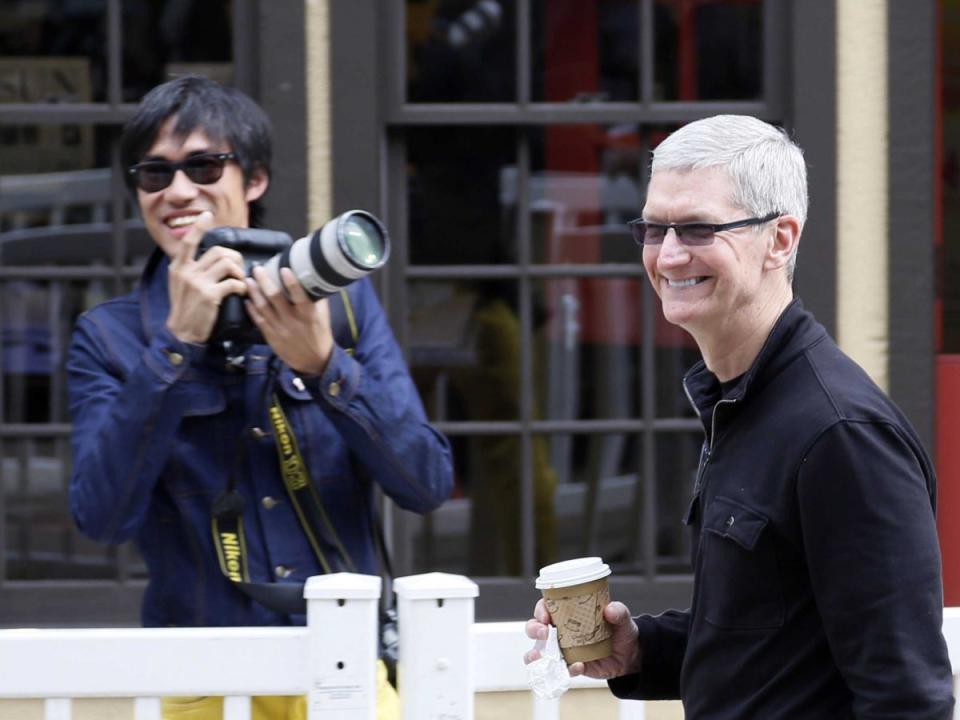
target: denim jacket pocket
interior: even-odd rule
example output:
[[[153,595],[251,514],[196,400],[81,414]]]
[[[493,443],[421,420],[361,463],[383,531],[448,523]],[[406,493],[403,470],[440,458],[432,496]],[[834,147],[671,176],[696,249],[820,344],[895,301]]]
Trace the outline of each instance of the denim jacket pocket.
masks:
[[[706,508],[704,515],[702,548],[705,572],[701,574],[703,608],[707,622],[720,628],[737,630],[770,629],[783,626],[785,608],[775,548],[770,536],[769,521],[765,515],[728,498],[717,496]]]

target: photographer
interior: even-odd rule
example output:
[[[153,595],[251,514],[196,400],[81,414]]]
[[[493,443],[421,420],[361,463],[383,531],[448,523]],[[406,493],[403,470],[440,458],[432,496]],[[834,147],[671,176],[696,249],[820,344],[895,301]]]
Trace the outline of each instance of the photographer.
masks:
[[[329,299],[313,302],[288,267],[281,271],[282,288],[259,266],[249,278],[241,252],[218,244],[197,255],[202,236],[209,228],[259,225],[261,200],[270,182],[271,127],[263,111],[242,92],[193,75],[166,82],[148,93],[123,133],[122,159],[147,230],[157,246],[135,291],[94,308],[79,318],[68,358],[70,404],[74,423],[74,470],[70,491],[71,510],[80,529],[94,540],[115,544],[134,539],[151,574],[141,610],[144,626],[302,625],[305,617],[253,600],[236,580],[279,585],[301,584],[311,575],[346,570],[377,575],[373,483],[404,509],[425,513],[443,503],[453,486],[449,443],[430,426],[381,306],[367,278],[349,285],[346,309],[354,331],[354,348],[338,346]],[[310,538],[281,471],[274,410],[283,414],[324,521]],[[243,295],[246,311],[267,344],[235,344],[210,341],[222,303],[231,295]],[[245,537],[241,571],[230,577],[215,535],[224,497]],[[167,699],[163,717],[219,718],[219,698]],[[303,698],[255,698],[255,719],[304,717]],[[388,699],[382,666],[378,700]],[[381,707],[379,718],[393,716]]]

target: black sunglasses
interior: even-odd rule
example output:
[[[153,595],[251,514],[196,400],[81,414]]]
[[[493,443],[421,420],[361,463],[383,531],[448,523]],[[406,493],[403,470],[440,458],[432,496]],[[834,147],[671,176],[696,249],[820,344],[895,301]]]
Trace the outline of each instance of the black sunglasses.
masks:
[[[772,213],[760,218],[752,218],[721,224],[697,223],[663,224],[647,222],[640,218],[628,222],[635,242],[639,245],[657,245],[662,243],[669,229],[673,229],[680,244],[687,246],[704,246],[712,243],[717,232],[764,224],[779,217],[781,213]]]
[[[163,160],[151,160],[139,163],[128,168],[127,172],[132,175],[138,188],[148,193],[157,192],[169,186],[178,170],[182,170],[193,183],[206,185],[217,182],[222,176],[225,163],[238,157],[232,152],[221,152],[217,153],[204,153],[191,156],[179,162],[174,162]]]

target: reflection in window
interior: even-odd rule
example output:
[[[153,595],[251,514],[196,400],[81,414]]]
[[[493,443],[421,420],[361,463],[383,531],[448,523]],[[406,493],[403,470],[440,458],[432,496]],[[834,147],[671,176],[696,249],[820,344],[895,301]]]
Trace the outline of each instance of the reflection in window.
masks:
[[[513,226],[504,223],[501,202],[502,169],[515,165],[513,130],[493,127],[411,129],[407,145],[409,177],[410,251],[409,261],[413,264],[494,264],[516,261]]]
[[[938,353],[960,354],[960,284],[957,280],[960,276],[960,5],[956,2],[942,2],[940,25],[942,48],[942,144],[940,161],[942,204],[942,244],[938,261],[939,266],[938,299],[941,304]]]
[[[655,100],[736,100],[761,98],[762,93],[763,39],[762,26],[763,0],[655,0]]]
[[[607,0],[603,2],[584,2],[580,0],[535,0],[534,4],[535,32],[532,44],[533,100],[551,102],[588,101],[635,101],[638,97],[639,26],[638,21],[640,3],[636,0]]]
[[[0,102],[107,102],[107,2],[64,2],[56,0],[4,0],[0,9]],[[232,0],[169,0],[163,3],[144,0],[122,0],[122,101],[137,102],[147,90],[175,73],[196,72],[228,83],[232,81]]]
[[[407,39],[407,97],[410,102],[504,102],[515,100],[514,3],[507,0],[406,0]]]

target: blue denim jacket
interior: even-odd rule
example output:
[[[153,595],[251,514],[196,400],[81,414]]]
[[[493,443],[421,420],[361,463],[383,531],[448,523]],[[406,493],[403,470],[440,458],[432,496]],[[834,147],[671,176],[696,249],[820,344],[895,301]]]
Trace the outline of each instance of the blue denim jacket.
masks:
[[[243,519],[252,582],[300,582],[322,571],[285,492],[266,406],[267,363],[273,352],[264,344],[247,349],[242,366],[228,366],[221,350],[181,342],[164,327],[169,310],[166,258],[158,251],[149,261],[137,291],[104,303],[79,317],[68,356],[70,406],[73,419],[74,469],[70,489],[71,510],[81,532],[105,544],[135,540],[150,572],[142,614],[144,626],[198,626],[302,624],[303,616],[284,616],[253,603],[221,574],[211,534],[211,503],[227,486],[230,472],[245,500]],[[358,572],[377,574],[378,568],[370,512],[373,481],[402,508],[423,514],[439,506],[452,490],[452,463],[448,441],[430,426],[382,308],[368,279],[348,288],[359,332],[353,356],[337,346],[322,376],[300,378],[281,362],[274,389],[284,408],[321,501]],[[328,538],[322,538],[328,558],[339,558]]]

